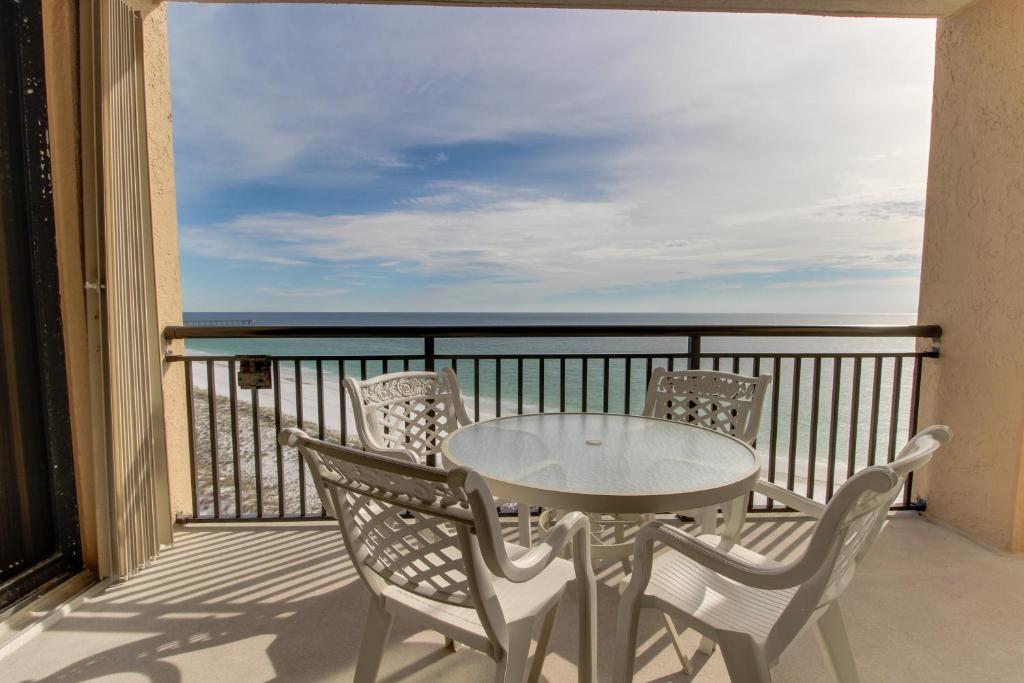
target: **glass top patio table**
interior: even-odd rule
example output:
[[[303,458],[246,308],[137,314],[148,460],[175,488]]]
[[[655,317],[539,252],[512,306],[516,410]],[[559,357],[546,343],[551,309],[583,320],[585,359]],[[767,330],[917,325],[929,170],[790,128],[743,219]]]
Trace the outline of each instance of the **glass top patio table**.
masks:
[[[450,434],[441,446],[446,467],[469,466],[485,478],[494,496],[552,508],[605,513],[650,513],[692,509],[726,502],[750,491],[760,472],[760,463],[751,446],[725,434],[677,421],[620,414],[586,413],[549,413],[502,417],[465,426]]]

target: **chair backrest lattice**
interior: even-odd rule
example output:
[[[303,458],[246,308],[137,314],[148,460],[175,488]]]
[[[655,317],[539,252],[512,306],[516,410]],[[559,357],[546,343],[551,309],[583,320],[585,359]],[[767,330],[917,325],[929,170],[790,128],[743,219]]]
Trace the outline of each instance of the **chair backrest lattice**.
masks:
[[[647,392],[644,414],[648,416],[687,422],[733,436],[747,443],[752,443],[756,438],[766,391],[772,379],[770,375],[762,375],[756,378],[725,372],[698,370],[669,371],[659,367],[652,373]]]
[[[437,372],[406,372],[386,374],[364,381],[359,381],[350,377],[345,379],[345,385],[353,405],[357,431],[364,447],[369,451],[400,450],[409,454],[416,462],[433,464],[440,452],[441,441],[461,425],[469,423],[456,376],[449,367]]]
[[[898,494],[901,487],[899,482],[888,491],[880,493],[870,491],[862,493],[856,502],[850,506],[836,534],[837,546],[833,563],[821,597],[818,602],[819,606],[825,605],[841,595],[852,580],[857,564],[878,536],[893,501]]]
[[[326,509],[339,519],[351,555],[361,575],[367,580],[369,571],[383,582],[439,602],[462,606],[473,606],[463,544],[456,529],[458,524],[472,530],[474,522],[465,491],[450,484],[446,473],[437,469],[314,440],[296,430],[292,433],[302,455],[313,474],[314,482]],[[377,584],[368,579],[372,591]]]
[[[386,503],[372,497],[348,492],[343,504],[355,530],[355,542],[364,546],[367,566],[387,582],[419,595],[441,602],[463,606],[472,606],[474,602],[471,594],[461,546],[452,522],[446,519]]]

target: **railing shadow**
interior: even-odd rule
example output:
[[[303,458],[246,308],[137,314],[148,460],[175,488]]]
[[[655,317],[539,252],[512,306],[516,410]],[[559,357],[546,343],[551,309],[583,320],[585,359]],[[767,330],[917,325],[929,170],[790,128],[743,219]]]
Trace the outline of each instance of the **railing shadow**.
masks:
[[[228,680],[351,680],[364,628],[368,594],[351,565],[335,524],[327,522],[275,524],[195,525],[177,531],[175,547],[133,578],[90,600],[54,626],[44,637],[70,646],[46,655],[61,668],[40,662],[46,680],[59,682],[137,676],[160,683],[192,679],[199,671]],[[494,665],[483,655],[462,647],[455,655],[443,649],[440,634],[419,631],[413,624],[396,622],[380,680],[454,678],[461,680],[490,679]],[[649,666],[660,680],[686,680],[655,614],[642,618],[637,672]],[[568,597],[560,612],[545,669],[547,680],[574,679],[577,648],[576,609]],[[608,563],[599,568],[599,643],[614,644],[619,585],[626,578],[620,563]],[[773,526],[769,535],[760,534],[759,521],[748,524],[745,534],[759,547],[795,548],[793,541],[805,537],[809,523],[794,518]],[[599,670],[602,681],[611,676],[613,647],[599,647]],[[709,659],[696,653],[693,660],[699,671]],[[6,680],[28,681],[42,678],[21,676]],[[696,650],[696,636],[688,635]]]

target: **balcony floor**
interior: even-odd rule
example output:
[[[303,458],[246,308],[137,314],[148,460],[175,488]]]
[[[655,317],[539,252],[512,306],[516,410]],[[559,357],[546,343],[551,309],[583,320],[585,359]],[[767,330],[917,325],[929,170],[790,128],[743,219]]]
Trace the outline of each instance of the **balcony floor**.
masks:
[[[366,612],[367,594],[347,560],[336,525],[327,521],[275,524],[193,525],[177,531],[175,545],[136,577],[93,598],[0,663],[1,681],[267,681],[351,680]],[[925,680],[930,681],[1021,681],[1024,663],[1024,559],[993,552],[911,514],[898,514],[892,519],[842,601],[863,681]],[[382,670],[381,681],[483,681],[493,676],[491,660],[465,647],[452,654],[443,649],[441,636],[396,623]],[[637,681],[686,681],[655,614],[646,613],[642,621]],[[743,542],[777,557],[792,556],[808,538],[810,523],[795,517],[764,516],[747,525]],[[561,610],[543,676],[550,681],[576,681],[574,604],[566,603]],[[774,669],[775,681],[820,681],[829,679],[812,633],[802,634]],[[619,567],[610,565],[599,572],[599,673],[602,681],[610,676]],[[721,656],[695,656],[696,681],[728,681]],[[697,637],[690,631],[684,638],[690,649],[696,652]]]

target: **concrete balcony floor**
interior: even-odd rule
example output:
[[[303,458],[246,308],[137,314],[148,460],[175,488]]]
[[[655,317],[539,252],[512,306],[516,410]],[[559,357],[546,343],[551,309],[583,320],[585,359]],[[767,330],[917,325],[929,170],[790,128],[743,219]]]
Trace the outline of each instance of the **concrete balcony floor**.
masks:
[[[347,559],[337,527],[330,522],[193,525],[177,531],[175,545],[135,578],[106,590],[0,662],[1,681],[268,681],[351,681],[366,613],[367,593]],[[913,514],[895,514],[842,600],[852,641],[864,681],[1021,681],[1024,669],[1024,558],[994,553]],[[491,660],[465,647],[450,654],[437,633],[415,631],[406,624],[396,623],[382,670],[381,681],[486,681],[494,675]],[[637,681],[728,681],[721,655],[695,655],[695,677],[684,676],[655,613],[646,613],[642,620]],[[776,557],[794,556],[808,538],[812,524],[800,518],[779,515],[756,517],[744,531],[744,543]],[[575,608],[569,602],[562,607],[543,674],[548,681],[576,681]],[[599,676],[609,679],[620,568],[616,563],[599,570]],[[774,669],[775,681],[829,681],[813,632],[801,635]],[[698,639],[691,630],[683,638],[695,653]]]

